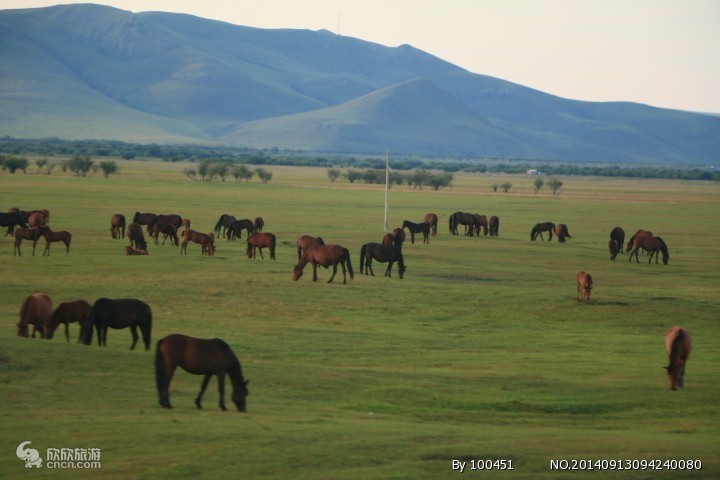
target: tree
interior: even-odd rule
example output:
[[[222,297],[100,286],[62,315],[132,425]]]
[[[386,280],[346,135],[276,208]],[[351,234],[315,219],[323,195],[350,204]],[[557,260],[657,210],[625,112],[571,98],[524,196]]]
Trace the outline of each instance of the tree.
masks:
[[[513,185],[509,182],[506,182],[501,185],[503,192],[508,193],[512,186]]]
[[[119,170],[115,161],[104,161],[100,163],[100,167],[103,172],[104,177],[107,178],[112,174],[117,172]]]
[[[197,174],[200,175],[200,176],[203,181],[210,180],[210,161],[208,160],[204,160],[206,161],[201,162],[199,166],[198,167]]]
[[[16,157],[6,157],[4,161],[3,168],[7,168],[10,173],[14,173],[18,170],[22,170],[25,174],[29,163],[27,159],[23,157],[24,158]]]
[[[562,181],[556,178],[552,178],[548,180],[547,184],[553,194],[557,194],[560,190],[563,185]]]
[[[497,192],[497,191],[499,187],[500,186],[496,183],[494,183],[491,187],[491,190],[492,188],[493,192]]]
[[[186,175],[189,178],[194,180],[196,175],[197,175],[197,171],[193,168],[185,168],[183,171]]]
[[[42,158],[44,159],[39,159],[35,161],[36,164],[38,168],[38,172],[37,173],[39,174],[41,169],[48,163],[47,159],[46,159]]]
[[[422,185],[428,183],[432,175],[427,170],[421,169],[415,171],[411,176],[413,187],[413,189],[418,188],[422,190]]]
[[[227,164],[223,163],[213,163],[210,167],[210,176],[213,180],[216,176],[222,178],[220,180],[224,182],[229,172],[229,168]]]
[[[340,177],[341,173],[339,169],[336,169],[332,168],[334,169],[330,169],[326,172],[331,182],[333,182],[333,183]]]
[[[271,180],[273,175],[272,172],[266,171],[265,169],[261,168],[256,168],[255,172],[263,183],[266,184]]]
[[[453,179],[453,175],[450,173],[440,173],[442,174],[432,175],[426,183],[431,186],[436,192],[441,188],[450,185]]]
[[[354,183],[355,180],[362,178],[363,174],[360,172],[355,170],[351,170],[347,172],[344,175],[348,180],[350,183]]]
[[[536,178],[534,182],[535,193],[536,193],[542,188],[544,184],[544,180],[541,178]]]
[[[232,168],[231,175],[234,177],[236,182],[244,179],[247,183],[251,179],[254,174],[254,172],[250,170],[247,166],[243,165],[236,165]]]
[[[90,156],[91,155],[74,155],[72,159],[68,160],[66,164],[69,170],[76,174],[74,175],[85,177],[92,167],[94,163]]]

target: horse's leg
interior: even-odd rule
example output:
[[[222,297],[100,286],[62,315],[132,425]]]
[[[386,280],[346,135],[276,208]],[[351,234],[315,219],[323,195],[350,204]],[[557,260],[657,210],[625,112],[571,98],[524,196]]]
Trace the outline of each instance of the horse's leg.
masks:
[[[414,244],[414,235],[415,235],[414,231],[410,230],[411,236],[411,243]]]
[[[334,262],[336,263],[333,263],[333,272],[330,278],[327,283],[331,283],[333,280],[337,272],[337,266],[338,262]]]
[[[69,322],[67,321],[63,323],[65,323],[65,329],[66,341],[69,342]]]
[[[207,387],[212,376],[212,374],[206,374],[201,385],[201,388],[195,400],[196,407],[199,409],[202,409],[201,400],[204,393]]]
[[[134,324],[130,326],[132,337],[133,340],[130,348],[131,350],[135,350],[134,349],[139,337],[137,331],[137,326],[138,325]]]
[[[390,260],[387,268],[385,274],[386,277],[391,277],[391,272],[394,261]]]
[[[312,264],[313,268],[313,281],[317,281],[317,263],[313,262]]]
[[[263,253],[262,251],[263,247],[258,247],[258,250],[261,256],[261,259],[265,260],[264,259]]]
[[[63,240],[66,246],[66,255],[69,255],[70,241],[68,240]]]
[[[38,239],[35,239],[33,243],[33,251],[32,255],[35,256],[35,252],[36,246]]]
[[[225,373],[222,373],[217,374],[218,380],[219,402],[220,409],[224,411],[227,411],[224,400]]]
[[[164,377],[161,382],[160,401],[161,406],[165,408],[171,409],[173,408],[170,402],[169,397],[169,387],[170,383],[175,371],[175,366],[167,364],[167,358],[165,358],[166,368]]]
[[[340,263],[343,273],[343,283],[345,286],[346,282],[346,271],[345,260],[343,259]]]
[[[374,276],[374,272],[372,269],[372,256],[366,256],[366,261],[367,259],[366,266],[366,275],[368,270],[372,276]]]
[[[46,245],[43,254],[43,256],[49,256],[50,252],[50,241],[46,240]]]

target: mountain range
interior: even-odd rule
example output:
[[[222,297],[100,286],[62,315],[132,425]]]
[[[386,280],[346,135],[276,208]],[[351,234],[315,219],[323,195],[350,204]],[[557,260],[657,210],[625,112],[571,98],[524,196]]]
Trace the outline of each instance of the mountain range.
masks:
[[[393,153],[491,158],[514,158],[590,162],[711,165],[717,163],[720,146],[720,117],[625,102],[589,102],[565,99],[504,80],[473,73],[408,45],[389,47],[321,30],[263,29],[235,25],[182,14],[155,12],[135,13],[93,4],[78,4],[0,12],[0,136],[24,138],[105,139],[144,143],[194,143],[256,148],[296,149],[317,152],[381,153],[388,149]]]

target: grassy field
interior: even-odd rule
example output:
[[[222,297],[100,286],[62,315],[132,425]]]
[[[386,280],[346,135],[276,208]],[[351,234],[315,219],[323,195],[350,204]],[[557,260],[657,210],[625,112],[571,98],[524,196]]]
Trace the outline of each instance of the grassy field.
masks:
[[[463,475],[470,478],[559,478],[708,479],[720,477],[720,382],[720,323],[720,254],[716,242],[720,186],[712,183],[570,177],[560,195],[533,192],[531,177],[456,176],[453,188],[437,192],[394,187],[390,195],[391,228],[434,211],[440,218],[439,234],[427,245],[406,243],[404,250],[407,271],[404,280],[359,275],[359,246],[382,239],[384,191],[380,186],[329,182],[323,169],[267,167],[274,175],[270,184],[191,181],[181,173],[187,164],[118,161],[120,174],[107,179],[97,174],[82,179],[58,172],[48,175],[0,173],[0,206],[50,209],[52,228],[73,232],[70,256],[56,243],[50,257],[42,257],[43,239],[34,258],[25,242],[22,257],[13,257],[10,237],[1,238],[2,289],[0,343],[0,478],[180,478],[341,479],[458,478],[453,461],[468,462]],[[171,332],[225,339],[239,356],[250,388],[247,413],[219,411],[215,379],[210,383],[201,412],[192,404],[202,378],[178,371],[171,386],[172,411],[160,408],[154,386],[153,352],[131,350],[128,330],[110,330],[107,347],[76,345],[77,327],[73,324],[69,343],[60,335],[49,341],[16,337],[15,325],[23,298],[36,290],[49,293],[55,301],[133,297],[148,302],[154,313],[153,343]],[[278,237],[277,261],[246,258],[243,242],[218,239],[216,257],[202,257],[196,244],[182,257],[177,247],[150,245],[149,257],[125,257],[123,241],[110,238],[109,219],[116,212],[131,217],[133,212],[178,213],[192,220],[193,229],[209,233],[222,212],[241,218],[264,217],[267,230]],[[298,282],[291,281],[298,235],[318,235],[351,249],[355,279],[326,284],[330,271],[320,269],[318,283],[312,283],[310,266]],[[629,234],[642,227],[662,236],[671,248],[669,266],[629,262],[627,253],[610,262],[606,244],[610,230],[618,224]],[[101,448],[101,470],[49,469],[26,471],[14,450],[26,440],[44,456],[47,448]],[[583,472],[551,470],[551,460],[701,460],[702,470],[632,470]],[[695,339],[683,391],[671,391],[663,366],[667,365],[664,341],[669,326],[687,326]],[[501,217],[500,238],[451,237],[446,226],[449,213],[466,210]],[[568,224],[572,237],[566,244],[529,241],[530,227],[544,221]],[[588,270],[596,282],[589,305],[576,302],[575,273]],[[513,470],[486,472],[472,469],[472,460],[510,460]],[[511,181],[511,193],[492,193],[491,184]]]

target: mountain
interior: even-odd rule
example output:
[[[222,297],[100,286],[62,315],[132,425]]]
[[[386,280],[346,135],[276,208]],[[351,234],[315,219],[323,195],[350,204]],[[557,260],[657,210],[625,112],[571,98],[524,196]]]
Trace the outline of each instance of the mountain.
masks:
[[[626,102],[599,103],[567,100],[500,79],[474,74],[408,45],[392,48],[324,31],[255,29],[186,15],[155,12],[137,14],[91,3],[0,12],[0,136],[34,138],[109,139],[149,143],[203,143],[250,147],[274,147],[318,151],[368,153],[384,152],[463,156],[637,163],[716,164],[720,145],[720,117],[658,108]]]

